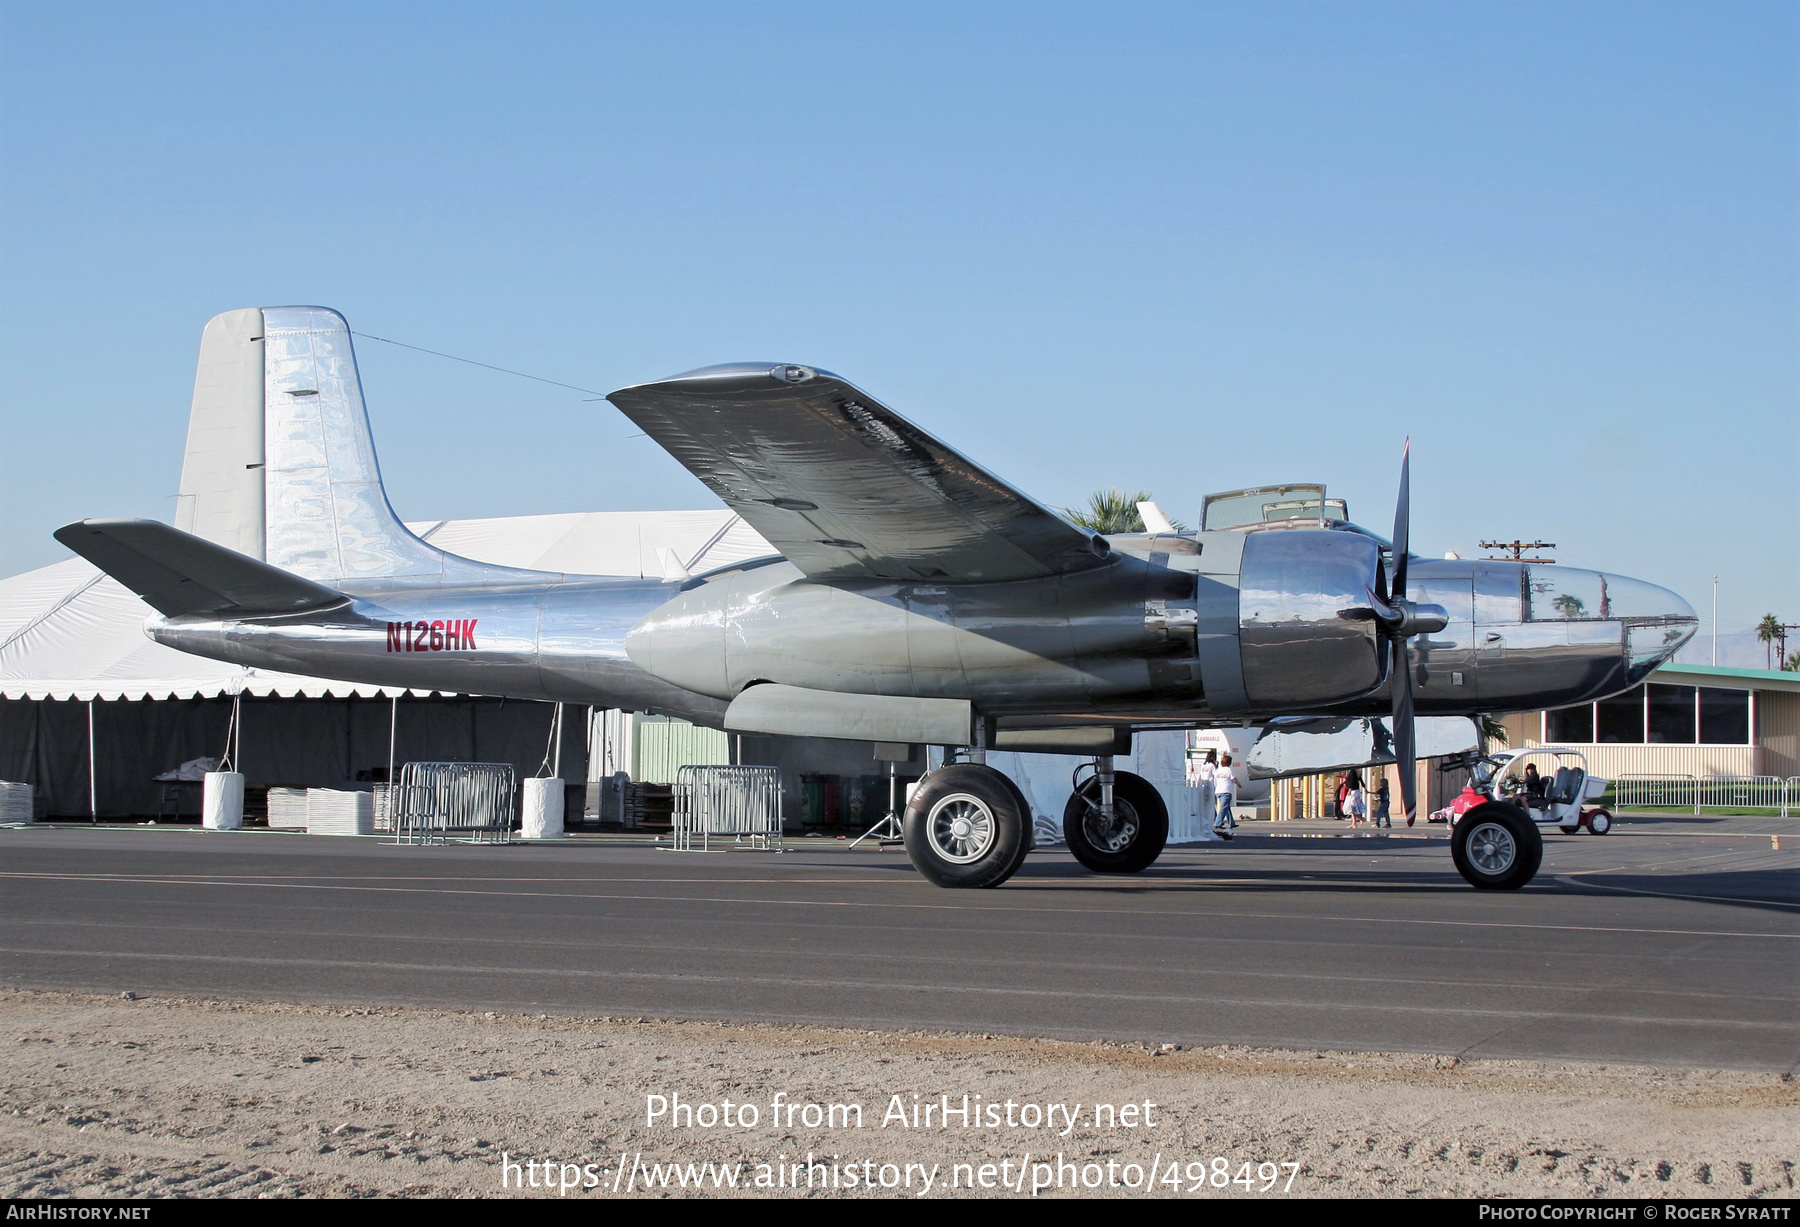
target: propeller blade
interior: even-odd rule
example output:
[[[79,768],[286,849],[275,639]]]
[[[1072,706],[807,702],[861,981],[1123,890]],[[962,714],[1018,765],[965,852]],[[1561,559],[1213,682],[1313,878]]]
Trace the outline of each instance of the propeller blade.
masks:
[[[1392,718],[1393,752],[1400,775],[1401,795],[1409,826],[1416,815],[1416,745],[1411,674],[1405,640],[1396,636],[1390,640],[1391,652],[1390,684],[1392,691]]]
[[[1409,500],[1410,436],[1405,442],[1398,493],[1393,534],[1394,570],[1391,595],[1392,599],[1404,599],[1407,594],[1406,578],[1409,549],[1409,523],[1410,519]]]

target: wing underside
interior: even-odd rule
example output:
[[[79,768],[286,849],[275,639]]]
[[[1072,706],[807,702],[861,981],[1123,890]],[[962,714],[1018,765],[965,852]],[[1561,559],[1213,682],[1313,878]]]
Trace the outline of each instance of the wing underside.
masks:
[[[715,367],[614,392],[609,399],[809,576],[824,579],[998,581],[1042,577],[1095,566],[1107,552],[1103,542],[1070,524],[834,375],[808,367],[757,365]]]

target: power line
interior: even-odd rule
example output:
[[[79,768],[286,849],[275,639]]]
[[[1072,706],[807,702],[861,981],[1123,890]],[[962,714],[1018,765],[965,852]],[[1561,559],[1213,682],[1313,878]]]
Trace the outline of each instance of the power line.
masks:
[[[1491,561],[1508,561],[1543,564],[1553,564],[1555,559],[1547,557],[1523,557],[1525,550],[1550,549],[1556,548],[1556,543],[1537,541],[1528,542],[1516,539],[1510,542],[1482,540],[1478,542],[1478,547],[1487,550],[1497,550],[1505,552],[1501,557],[1485,559]]]
[[[353,335],[444,358],[527,379],[590,394],[597,398],[604,399],[606,395],[595,390],[486,363],[374,335],[352,330]]]

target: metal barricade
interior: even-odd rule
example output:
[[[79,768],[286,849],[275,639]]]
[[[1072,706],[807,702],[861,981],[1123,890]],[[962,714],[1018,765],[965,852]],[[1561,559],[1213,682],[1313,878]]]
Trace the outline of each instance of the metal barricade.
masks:
[[[1705,809],[1730,812],[1773,811],[1788,817],[1800,804],[1800,777],[1784,780],[1775,776],[1623,775],[1612,780],[1609,795],[1613,807],[1620,809],[1678,809],[1698,815]]]
[[[507,842],[515,820],[517,788],[512,764],[450,763],[407,763],[402,767],[392,822],[396,843],[445,842],[454,835],[472,842]]]
[[[1618,809],[1683,809],[1698,813],[1698,781],[1691,775],[1622,775],[1612,779],[1609,791],[1612,806]]]
[[[679,851],[697,850],[708,850],[713,836],[733,836],[733,845],[783,851],[780,769],[770,766],[689,765],[678,768],[674,790],[673,849]]]
[[[1769,776],[1719,777],[1702,778],[1699,782],[1699,804],[1706,808],[1734,810],[1781,810],[1783,806],[1783,782],[1779,777]]]

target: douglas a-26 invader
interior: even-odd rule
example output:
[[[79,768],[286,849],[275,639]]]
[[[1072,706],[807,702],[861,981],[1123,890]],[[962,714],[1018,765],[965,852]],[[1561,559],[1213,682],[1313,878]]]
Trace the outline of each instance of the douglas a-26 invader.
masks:
[[[1675,593],[1636,580],[1565,567],[1416,558],[1408,553],[1407,469],[1403,460],[1392,542],[1353,524],[1319,486],[1278,487],[1209,498],[1199,530],[1099,536],[1077,528],[831,373],[802,365],[759,363],[712,367],[614,392],[609,399],[781,552],[700,576],[653,579],[565,576],[486,565],[437,550],[405,529],[383,495],[347,323],[327,308],[235,310],[212,319],[203,337],[176,527],[145,520],[85,520],[55,535],[143,597],[157,612],[146,628],[157,642],[211,658],[344,680],[655,711],[737,731],[942,745],[955,752],[914,791],[904,817],[905,846],[918,870],[940,886],[995,886],[1017,870],[1031,844],[1030,818],[1016,785],[984,762],[989,748],[1082,754],[1096,767],[1064,814],[1070,851],[1096,872],[1139,872],[1158,858],[1168,834],[1167,808],[1147,780],[1112,768],[1134,731],[1258,723],[1266,727],[1253,758],[1284,772],[1397,761],[1407,813],[1414,809],[1415,713],[1439,719],[1588,702],[1633,687],[1693,634],[1695,614]],[[1542,853],[1537,830],[1523,812],[1497,801],[1465,815],[1451,844],[1457,868],[1477,887],[1517,888],[1534,875]]]

